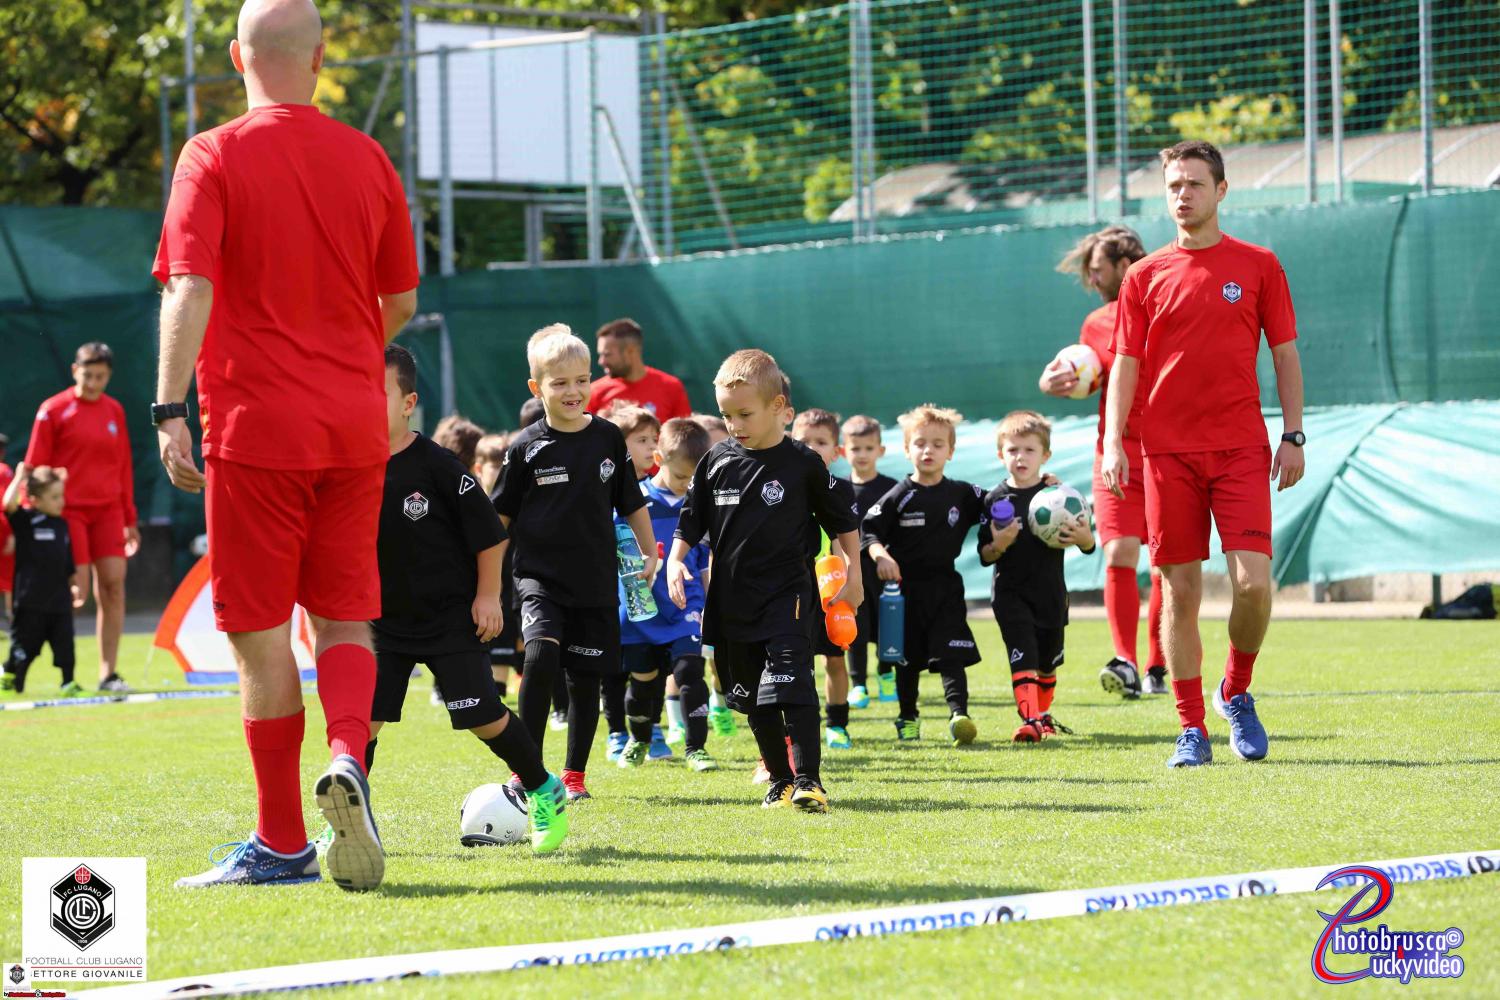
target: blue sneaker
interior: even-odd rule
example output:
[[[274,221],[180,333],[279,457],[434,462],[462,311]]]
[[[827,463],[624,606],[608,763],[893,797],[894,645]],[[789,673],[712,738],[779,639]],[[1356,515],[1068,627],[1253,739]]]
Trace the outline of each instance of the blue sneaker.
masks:
[[[181,878],[174,884],[178,887],[191,888],[218,885],[282,885],[315,882],[321,879],[317,852],[311,843],[297,855],[283,855],[268,849],[253,832],[247,841],[222,844],[210,851],[211,869],[198,875]],[[220,855],[227,847],[228,853]]]
[[[325,856],[325,864],[332,882],[347,890],[360,891],[375,889],[384,875],[384,853],[369,802],[369,787],[363,770],[353,757],[343,753],[333,760],[328,769],[315,783],[315,799],[325,819],[333,828],[334,836]]]
[[[1211,744],[1198,728],[1190,728],[1182,731],[1176,742],[1175,751],[1167,762],[1167,767],[1188,767],[1204,765],[1212,762]]]
[[[1248,761],[1261,760],[1268,755],[1268,738],[1255,710],[1253,697],[1246,692],[1225,701],[1221,682],[1214,690],[1213,705],[1216,713],[1230,723],[1230,748],[1238,758]]]
[[[607,739],[607,759],[611,761],[618,761],[624,748],[630,739],[627,732],[609,732]]]
[[[871,700],[867,687],[863,685],[855,685],[849,690],[848,703],[851,709],[864,709],[868,708]]]
[[[648,756],[650,760],[668,759],[674,757],[674,752],[666,741],[661,726],[653,726],[652,735]]]

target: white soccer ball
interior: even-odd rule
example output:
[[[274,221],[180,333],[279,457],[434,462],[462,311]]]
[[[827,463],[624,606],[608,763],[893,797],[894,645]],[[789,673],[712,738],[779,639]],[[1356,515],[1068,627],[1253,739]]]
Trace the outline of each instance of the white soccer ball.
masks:
[[[1072,523],[1086,525],[1090,517],[1090,507],[1088,501],[1076,490],[1064,484],[1041,488],[1032,498],[1028,512],[1028,522],[1031,533],[1050,547],[1060,549],[1065,547],[1058,534],[1065,523]]]
[[[1076,343],[1063,348],[1057,355],[1055,359],[1071,367],[1078,381],[1068,394],[1068,398],[1077,399],[1084,399],[1099,389],[1103,372],[1103,366],[1096,352],[1086,344]]]
[[[526,839],[528,830],[528,814],[525,802],[515,790],[503,784],[491,783],[477,787],[466,796],[461,807],[460,842],[465,847],[486,846],[520,843]]]

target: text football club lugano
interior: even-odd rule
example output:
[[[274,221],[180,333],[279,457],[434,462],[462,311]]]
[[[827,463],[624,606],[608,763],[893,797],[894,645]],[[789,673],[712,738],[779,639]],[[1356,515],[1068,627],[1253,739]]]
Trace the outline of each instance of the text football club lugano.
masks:
[[[146,862],[144,858],[63,857],[22,859],[22,976],[38,982],[97,983],[145,982],[147,941]]]

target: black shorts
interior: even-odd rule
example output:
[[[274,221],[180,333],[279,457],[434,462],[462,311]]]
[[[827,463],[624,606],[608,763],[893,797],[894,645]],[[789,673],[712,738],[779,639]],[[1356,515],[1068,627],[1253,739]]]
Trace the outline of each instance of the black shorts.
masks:
[[[964,598],[962,581],[957,579],[934,586],[909,581],[902,587],[905,594],[905,664],[938,673],[946,673],[980,663],[981,657],[967,619],[967,605]]]
[[[814,676],[812,647],[805,632],[797,631],[763,640],[751,642],[724,641],[715,646],[715,668],[726,703],[732,709],[746,714],[755,707],[819,705]]]
[[[619,673],[621,636],[618,607],[592,608],[567,607],[544,595],[532,593],[522,598],[521,616],[523,640],[526,644],[537,639],[555,640],[561,648],[560,661],[563,668],[574,672],[606,675]]]
[[[490,667],[488,652],[479,646],[469,651],[432,655],[376,650],[377,670],[375,691],[371,713],[371,721],[394,723],[401,720],[402,708],[414,666],[424,662],[433,675],[449,712],[451,725],[454,730],[473,729],[498,721],[505,713]]]
[[[622,672],[628,674],[658,672],[670,674],[678,660],[688,657],[703,658],[701,638],[696,636],[684,636],[670,643],[658,644],[626,644],[621,647],[621,658]]]
[[[1005,646],[1012,673],[1026,672],[1051,673],[1064,663],[1064,628],[1039,625],[1033,610],[1022,601],[1008,600],[991,603]]]
[[[10,627],[11,645],[8,660],[12,673],[23,673],[40,654],[44,644],[50,647],[54,665],[60,668],[76,666],[73,615],[71,611],[43,611],[25,607],[15,607]]]

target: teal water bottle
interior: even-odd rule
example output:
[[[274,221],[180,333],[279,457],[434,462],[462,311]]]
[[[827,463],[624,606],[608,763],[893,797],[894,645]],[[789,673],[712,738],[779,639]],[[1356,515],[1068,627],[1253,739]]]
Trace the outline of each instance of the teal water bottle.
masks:
[[[657,606],[653,596],[651,582],[644,577],[645,561],[633,531],[628,524],[617,523],[615,527],[619,574],[624,594],[627,619],[634,623],[649,620],[657,616]]]
[[[901,663],[905,661],[904,635],[904,598],[898,582],[888,581],[884,585],[883,591],[879,598],[878,611],[878,660],[883,663]]]

